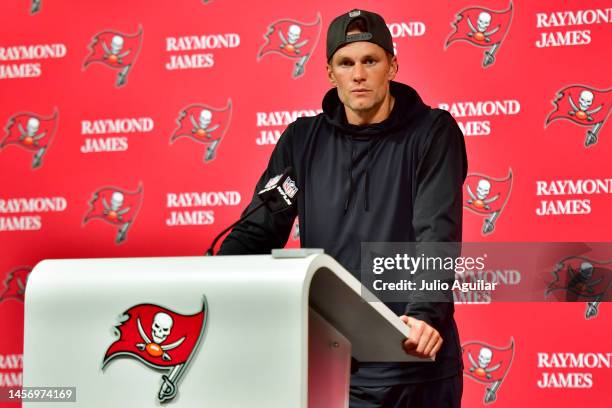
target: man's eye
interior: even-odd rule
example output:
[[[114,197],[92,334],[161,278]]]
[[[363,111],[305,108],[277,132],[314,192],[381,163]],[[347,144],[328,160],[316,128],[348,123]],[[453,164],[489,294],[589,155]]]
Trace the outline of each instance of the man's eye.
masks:
[[[368,59],[364,62],[368,65],[372,65],[376,63],[377,62],[373,59]]]
[[[340,64],[342,66],[351,66],[352,64],[351,65],[350,61],[341,61]]]

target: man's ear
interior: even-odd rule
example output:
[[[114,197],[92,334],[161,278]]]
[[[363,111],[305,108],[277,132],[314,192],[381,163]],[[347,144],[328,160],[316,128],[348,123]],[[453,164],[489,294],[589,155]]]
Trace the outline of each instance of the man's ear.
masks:
[[[394,79],[396,77],[399,67],[398,63],[397,58],[396,56],[391,56],[390,58],[389,65],[390,63],[389,73],[388,77],[390,81]]]
[[[337,83],[335,77],[333,73],[332,67],[330,63],[329,62],[326,66],[327,73],[328,79],[333,86],[336,87],[337,87]]]

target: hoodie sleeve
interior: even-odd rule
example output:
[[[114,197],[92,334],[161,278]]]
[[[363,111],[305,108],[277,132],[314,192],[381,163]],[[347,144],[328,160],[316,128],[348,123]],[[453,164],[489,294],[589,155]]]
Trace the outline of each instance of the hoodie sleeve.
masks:
[[[297,212],[295,205],[286,211],[272,215],[265,206],[259,209],[248,218],[235,226],[222,243],[217,255],[262,254],[269,254],[272,249],[284,247],[291,231]],[[267,167],[257,183],[250,203],[244,211],[243,215],[252,208],[258,205],[261,201],[257,194],[272,177],[282,174],[287,167],[293,167],[290,141],[293,133],[293,124],[291,124],[280,137],[272,153]]]
[[[462,237],[462,201],[463,183],[467,174],[467,159],[463,134],[452,116],[447,111],[442,111],[435,119],[423,146],[416,172],[416,194],[414,204],[413,223],[417,243],[445,242],[460,242]],[[417,296],[408,303],[405,314],[439,328],[441,323],[452,315],[454,308],[453,302],[431,302],[431,297],[419,300],[419,295],[426,297],[424,293],[417,293]],[[434,271],[435,275],[421,276],[421,279],[437,279],[453,283],[454,272]],[[425,252],[429,255],[448,256],[448,251],[453,252],[457,247],[432,251],[431,245]],[[451,253],[456,257],[459,253]]]

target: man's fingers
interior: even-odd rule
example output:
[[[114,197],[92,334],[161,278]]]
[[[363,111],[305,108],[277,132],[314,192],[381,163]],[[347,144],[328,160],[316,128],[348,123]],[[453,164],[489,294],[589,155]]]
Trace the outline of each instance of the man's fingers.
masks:
[[[418,345],[416,349],[416,351],[420,354],[425,355],[425,349],[428,344],[434,333],[434,330],[429,327],[425,329],[424,329],[418,341]]]
[[[429,342],[427,344],[424,349],[423,354],[429,357],[433,357],[433,353],[432,352],[434,348],[441,340],[440,336],[438,332],[434,332],[430,338]]]
[[[406,344],[404,344],[404,345],[404,350],[406,353],[407,354],[417,357],[423,357],[421,354],[416,352],[416,345],[409,346],[411,345],[406,346]]]
[[[407,339],[402,342],[402,346],[404,350],[408,353],[415,348],[417,344],[411,340],[410,336]],[[403,322],[407,325],[409,325],[410,318],[409,317],[405,315],[401,315],[402,316],[399,316],[400,320]]]
[[[438,331],[423,321],[407,316],[400,316],[400,319],[410,327],[410,336],[404,341],[402,345],[406,353],[420,357],[434,357],[440,349],[443,341]]]
[[[407,340],[403,343],[404,350],[410,354],[419,355],[418,351],[415,351],[419,345],[420,340],[425,326],[422,321],[407,316],[406,323],[410,328],[410,334]]]
[[[413,340],[410,337],[403,342],[403,347],[406,352],[410,352],[415,350],[418,344],[418,343]]]
[[[424,322],[414,319],[409,317],[408,324],[407,322],[408,325],[411,329],[409,338],[416,344],[418,344],[419,340],[422,335],[425,328],[425,326]]]
[[[436,356],[439,351],[443,343],[443,339],[441,337],[434,347],[431,353],[432,358],[435,354]]]

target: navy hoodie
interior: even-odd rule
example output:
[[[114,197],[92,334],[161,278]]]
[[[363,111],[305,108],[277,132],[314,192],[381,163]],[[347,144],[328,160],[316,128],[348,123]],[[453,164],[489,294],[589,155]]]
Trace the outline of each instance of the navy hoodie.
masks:
[[[426,106],[415,90],[405,84],[390,82],[390,90],[396,101],[389,117],[380,123],[359,126],[348,124],[343,106],[334,88],[324,96],[322,113],[314,117],[300,118],[288,126],[276,145],[267,167],[256,186],[253,198],[245,213],[260,202],[256,193],[261,190],[269,179],[282,173],[286,167],[292,166],[299,192],[297,207],[276,215],[270,214],[264,207],[236,226],[223,242],[218,254],[269,254],[272,248],[284,248],[295,218],[299,218],[301,247],[322,248],[359,279],[361,242],[461,242],[462,212],[462,185],[467,173],[467,161],[463,136],[456,122],[448,112]],[[351,385],[378,386],[412,383],[445,378],[459,374],[462,368],[459,338],[453,316],[453,303],[395,302],[386,304],[398,315],[405,314],[426,322],[438,330],[444,341],[434,363],[358,363],[351,379]]]

